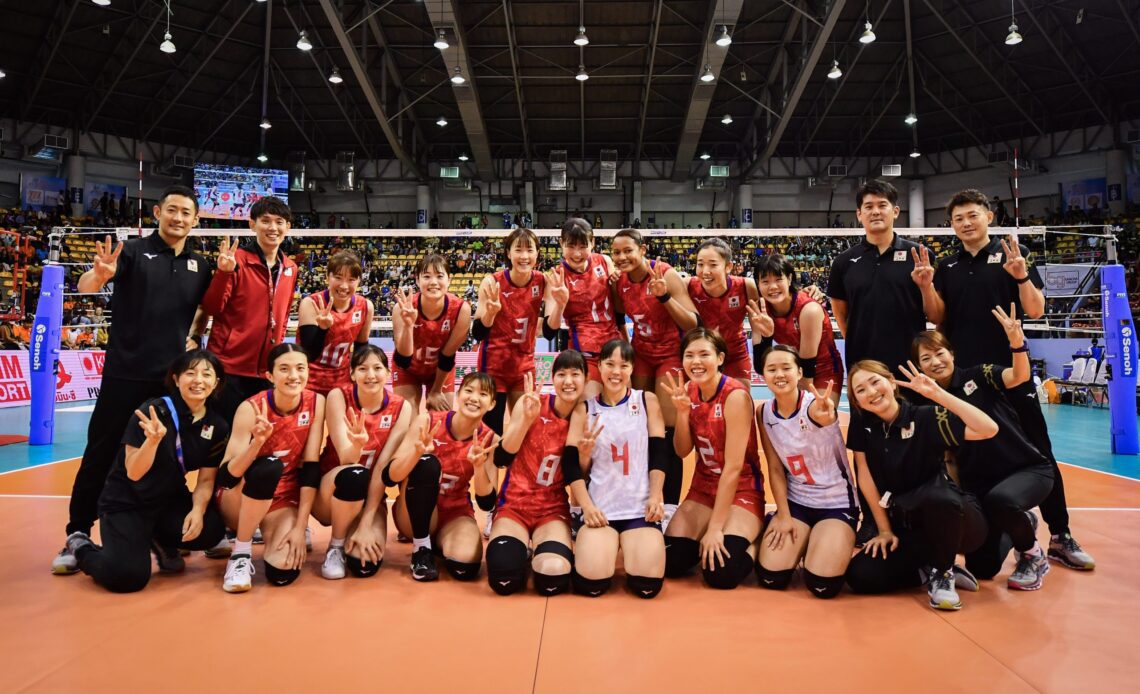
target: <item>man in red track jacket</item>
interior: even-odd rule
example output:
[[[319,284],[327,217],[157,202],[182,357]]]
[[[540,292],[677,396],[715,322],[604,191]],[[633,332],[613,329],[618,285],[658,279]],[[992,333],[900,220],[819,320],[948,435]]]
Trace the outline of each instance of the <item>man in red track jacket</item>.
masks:
[[[207,347],[218,356],[225,369],[225,386],[218,398],[218,411],[230,421],[242,401],[269,386],[265,378],[267,353],[283,340],[298,277],[298,265],[278,251],[291,226],[292,214],[286,203],[272,196],[259,199],[250,210],[250,228],[256,233],[256,242],[241,247],[225,238],[220,245],[216,272],[202,301],[203,311],[214,317]]]

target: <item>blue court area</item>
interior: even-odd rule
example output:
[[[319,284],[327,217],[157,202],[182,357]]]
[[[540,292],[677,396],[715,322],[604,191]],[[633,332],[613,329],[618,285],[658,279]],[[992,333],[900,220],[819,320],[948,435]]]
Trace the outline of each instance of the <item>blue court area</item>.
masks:
[[[1058,460],[1072,465],[1140,480],[1140,456],[1113,455],[1110,451],[1110,418],[1108,409],[1066,405],[1046,405],[1044,411]],[[85,445],[88,421],[94,401],[62,404],[57,407],[55,444],[48,446],[30,446],[25,443],[0,446],[0,473],[81,457]],[[27,435],[30,411],[28,407],[0,409],[0,433]],[[755,387],[752,395],[757,398],[769,398],[771,393],[764,387]],[[845,393],[840,403],[840,411],[850,411]]]

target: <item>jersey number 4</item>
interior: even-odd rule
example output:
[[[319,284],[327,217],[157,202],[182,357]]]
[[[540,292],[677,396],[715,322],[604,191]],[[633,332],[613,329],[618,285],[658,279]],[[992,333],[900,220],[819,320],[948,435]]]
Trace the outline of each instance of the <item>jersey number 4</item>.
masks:
[[[622,472],[623,476],[629,476],[629,466],[630,460],[629,447],[629,443],[625,442],[620,450],[616,445],[611,443],[611,455],[613,462],[622,464]]]

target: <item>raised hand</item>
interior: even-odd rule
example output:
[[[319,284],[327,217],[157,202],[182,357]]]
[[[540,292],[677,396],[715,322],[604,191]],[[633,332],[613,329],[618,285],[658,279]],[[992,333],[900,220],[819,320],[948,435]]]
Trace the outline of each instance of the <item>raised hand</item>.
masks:
[[[166,428],[156,414],[154,406],[149,407],[149,416],[143,414],[140,410],[136,409],[134,413],[139,420],[139,425],[145,435],[148,442],[155,443],[160,442],[167,432]]]
[[[668,371],[663,380],[661,386],[670,396],[675,409],[680,414],[687,416],[691,408],[691,400],[688,393],[688,387],[681,377],[675,375],[673,371]]]
[[[774,321],[766,309],[767,302],[763,300],[758,302],[754,300],[748,300],[747,310],[749,323],[753,334],[758,334],[763,337],[771,337],[774,333]]]
[[[425,454],[432,453],[435,448],[435,436],[438,432],[442,424],[442,420],[438,421],[435,425],[430,427],[430,419],[423,423],[421,427],[418,435],[414,442],[417,459]]]
[[[467,460],[473,467],[477,468],[487,462],[495,449],[499,445],[499,441],[493,430],[488,429],[486,433],[483,437],[477,437],[473,443],[468,449]]]
[[[275,426],[268,420],[268,405],[264,400],[254,405],[255,411],[255,421],[251,431],[252,440],[261,446],[272,434]]]
[[[648,289],[651,294],[657,297],[662,297],[668,294],[668,286],[665,277],[667,271],[662,262],[658,258],[658,262],[652,265],[649,270],[650,275],[648,285]]]
[[[497,281],[490,284],[487,290],[486,295],[483,299],[483,304],[485,311],[485,315],[492,318],[502,309],[501,295],[500,294],[501,290]]]
[[[827,386],[821,395],[813,383],[808,383],[808,389],[815,397],[815,406],[821,408],[823,413],[828,420],[837,418],[837,409],[835,403],[831,398],[831,395],[834,384],[833,380],[828,380]]]
[[[907,380],[898,380],[897,383],[901,386],[913,391],[929,400],[934,400],[934,396],[942,390],[936,381],[921,372],[909,359],[906,366],[899,365],[899,370],[905,376]]]
[[[366,421],[366,416],[362,413],[357,413],[351,408],[346,408],[345,416],[346,432],[350,442],[354,448],[361,449],[367,444],[368,438],[368,434],[365,427]]]
[[[401,287],[395,294],[396,306],[395,317],[408,329],[413,329],[418,313],[413,298]]]
[[[328,330],[333,326],[334,320],[331,303],[327,307],[324,303],[323,295],[317,294],[314,298],[314,303],[316,307],[316,323],[317,327],[323,330]]]
[[[1016,234],[1010,234],[1008,241],[1002,238],[1001,243],[1006,260],[1002,267],[1015,279],[1020,280],[1028,277],[1028,268],[1026,259],[1022,255]]]
[[[592,451],[600,434],[604,430],[604,426],[601,422],[600,418],[595,417],[593,421],[587,425],[578,443],[579,459],[582,461],[589,461],[592,454]]]
[[[931,263],[928,249],[924,246],[920,246],[918,250],[911,248],[911,254],[914,265],[911,275],[912,280],[919,288],[924,288],[932,285],[935,270]]]
[[[541,397],[535,392],[534,379],[534,374],[528,372],[524,377],[524,393],[520,400],[522,408],[521,412],[524,418],[528,421],[533,421],[539,414],[541,410]]]
[[[1011,302],[1008,315],[1000,306],[995,306],[991,311],[992,315],[998,320],[1006,334],[1010,345],[1018,348],[1024,345],[1025,340],[1020,321],[1016,319],[1016,303]]]
[[[560,265],[552,271],[545,272],[550,295],[558,305],[564,307],[569,302],[569,289],[566,282],[563,267]]]
[[[231,245],[231,238],[227,236],[222,238],[219,244],[217,260],[217,270],[225,272],[232,272],[237,268],[236,254],[238,243],[234,240]]]
[[[93,267],[98,277],[105,282],[114,277],[117,269],[117,261],[123,247],[123,242],[119,241],[112,252],[112,243],[111,238],[108,234],[102,242],[95,240],[96,250],[93,263]]]

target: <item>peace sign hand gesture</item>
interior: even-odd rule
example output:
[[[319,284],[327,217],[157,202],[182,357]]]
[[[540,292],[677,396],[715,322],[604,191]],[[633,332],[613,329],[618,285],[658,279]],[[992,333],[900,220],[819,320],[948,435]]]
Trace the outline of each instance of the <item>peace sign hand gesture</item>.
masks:
[[[407,329],[413,329],[417,316],[417,311],[412,298],[402,287],[395,294],[397,306],[396,316]]]
[[[148,443],[157,443],[166,435],[167,430],[157,415],[154,406],[150,406],[149,411],[149,416],[143,414],[140,410],[136,409],[134,413],[139,420],[139,426],[146,437]]]
[[[1021,280],[1028,277],[1028,268],[1026,258],[1022,255],[1018,241],[1017,234],[1010,234],[1008,241],[1002,238],[1001,243],[1006,260],[1002,267],[1016,280]]]
[[[217,261],[217,270],[225,272],[231,272],[235,270],[237,266],[236,255],[238,244],[235,240],[231,243],[230,237],[226,236],[220,240]]]
[[[316,307],[316,326],[322,330],[328,330],[333,326],[334,320],[331,303],[326,306],[322,295],[318,294],[314,298],[314,303]]]
[[[905,387],[930,400],[934,401],[936,397],[942,390],[938,383],[920,371],[909,359],[906,366],[899,365],[899,371],[909,380],[897,380],[898,385]]]
[[[275,426],[268,420],[268,405],[264,400],[254,405],[255,413],[255,420],[251,432],[253,442],[259,446],[265,442],[272,434]]]
[[[816,398],[813,407],[818,407],[826,419],[830,421],[837,418],[837,409],[834,401],[832,400],[831,395],[834,384],[833,380],[828,380],[827,386],[821,395],[813,383],[808,383],[808,391]]]
[[[670,395],[673,404],[678,416],[682,416],[687,417],[691,408],[691,400],[688,393],[688,387],[681,377],[675,375],[673,371],[668,371],[661,385],[664,391]]]
[[[498,314],[502,308],[500,293],[500,287],[498,282],[492,282],[489,286],[483,299],[483,304],[485,308],[485,315],[491,319]]]
[[[534,379],[534,375],[528,372],[524,378],[524,393],[520,400],[522,415],[526,421],[531,422],[538,416],[541,410],[541,397],[535,392]]]
[[[592,423],[588,424],[578,442],[579,459],[585,461],[589,460],[598,437],[604,429],[604,425],[601,422],[600,418],[595,417]]]
[[[93,265],[97,277],[103,282],[109,281],[115,275],[117,268],[117,260],[123,248],[123,242],[119,241],[112,252],[111,247],[111,237],[107,234],[103,242],[95,241],[96,250]]]
[[[345,416],[346,432],[350,442],[355,449],[362,449],[367,444],[368,438],[368,434],[365,426],[366,422],[366,416],[362,413],[357,413],[353,408],[346,408]]]
[[[932,285],[935,270],[931,263],[928,249],[924,246],[920,246],[918,250],[911,248],[911,254],[914,265],[911,275],[912,281],[920,288],[925,288]]]
[[[560,264],[555,270],[544,273],[548,284],[551,298],[561,307],[565,307],[569,300],[569,289],[566,282],[563,268]]]
[[[650,293],[657,297],[664,297],[668,292],[668,286],[665,277],[667,271],[662,262],[658,258],[658,262],[652,265],[649,270],[650,277],[648,284],[648,289]]]
[[[753,334],[758,334],[762,337],[772,337],[774,333],[774,321],[767,311],[767,302],[763,300],[758,302],[754,300],[749,300],[747,306],[748,320]]]
[[[430,426],[430,418],[424,421],[420,428],[418,436],[413,441],[415,448],[415,455],[416,459],[435,450],[435,436],[438,432],[442,424],[442,420],[438,421],[434,426]]]
[[[493,430],[488,429],[485,435],[481,438],[477,437],[473,443],[468,449],[467,460],[473,467],[478,468],[489,460],[495,449],[499,444],[499,439]]]
[[[1016,303],[1011,302],[1010,309],[1008,315],[1000,306],[996,306],[991,311],[992,315],[998,320],[1006,334],[1011,347],[1019,348],[1024,344],[1025,340],[1020,321],[1016,319]]]

